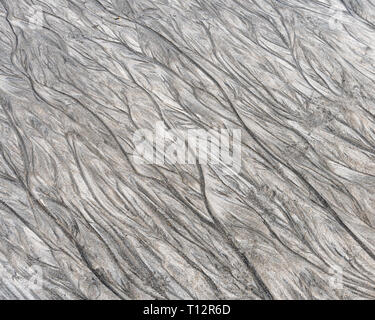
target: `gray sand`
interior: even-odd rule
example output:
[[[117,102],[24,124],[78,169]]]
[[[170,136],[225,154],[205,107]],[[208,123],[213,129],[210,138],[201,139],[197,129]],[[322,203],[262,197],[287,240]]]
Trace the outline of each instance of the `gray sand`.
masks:
[[[122,0],[0,0],[0,299],[373,299],[375,295],[375,68],[375,3],[367,0]],[[242,137],[231,142],[241,147],[241,156],[234,159],[240,166],[238,170],[220,158],[215,161],[184,163],[166,157],[164,161],[140,161],[133,155],[137,147],[136,133],[143,129],[153,133],[157,123],[163,123],[166,130],[239,131]]]

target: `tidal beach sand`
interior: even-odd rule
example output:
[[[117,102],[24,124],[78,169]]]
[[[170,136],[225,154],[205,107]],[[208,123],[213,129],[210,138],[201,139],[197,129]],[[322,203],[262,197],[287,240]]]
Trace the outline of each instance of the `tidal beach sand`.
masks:
[[[362,0],[58,0],[0,0],[0,299],[374,299],[375,293],[375,2]],[[179,156],[191,151],[190,143],[175,143],[184,132],[193,132],[203,141],[208,132],[229,137],[230,162],[221,155],[187,162]],[[157,125],[162,126],[167,139],[157,135]],[[154,147],[162,141],[167,152]],[[206,153],[212,156],[214,148],[212,143]]]

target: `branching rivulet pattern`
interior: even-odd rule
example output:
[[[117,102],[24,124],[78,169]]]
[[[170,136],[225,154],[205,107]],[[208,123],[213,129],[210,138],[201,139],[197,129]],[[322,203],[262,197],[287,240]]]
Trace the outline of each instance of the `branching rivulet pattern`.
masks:
[[[375,204],[375,84],[375,5],[371,1],[331,0],[155,0],[0,0],[0,299],[373,299],[375,295]],[[242,160],[240,174],[224,174],[219,165],[139,164],[133,158],[135,131],[143,128],[152,129],[157,122],[163,122],[168,129],[193,129],[236,128],[242,131]],[[331,285],[333,272],[342,269],[342,289]],[[30,284],[37,273],[42,273],[42,285]]]

